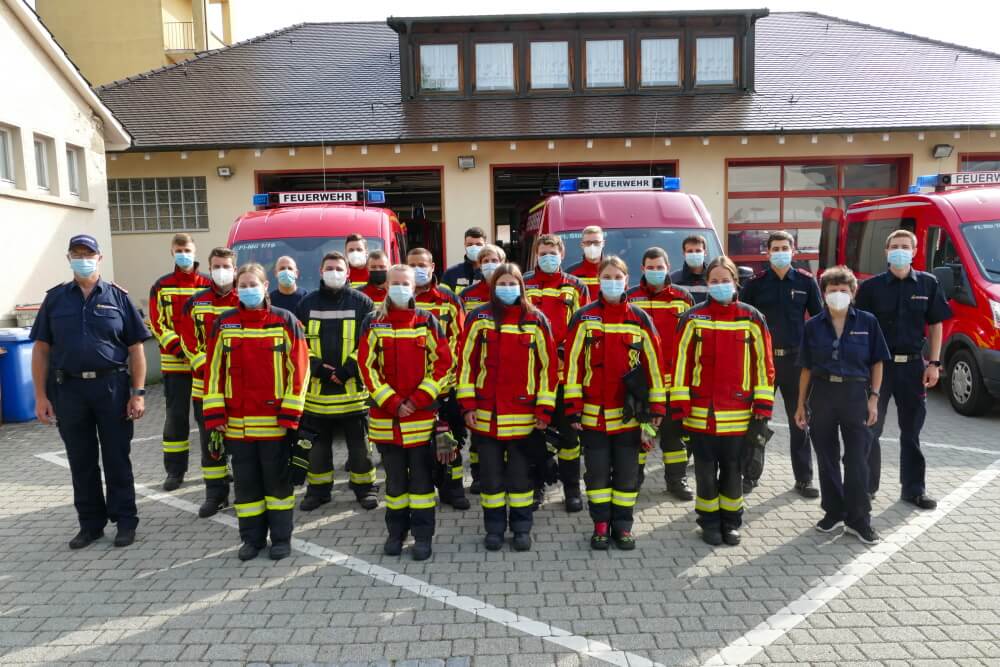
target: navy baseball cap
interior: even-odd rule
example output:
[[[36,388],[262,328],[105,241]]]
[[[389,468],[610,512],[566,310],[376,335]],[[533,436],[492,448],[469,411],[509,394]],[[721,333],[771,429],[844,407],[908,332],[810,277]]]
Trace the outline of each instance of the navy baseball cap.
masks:
[[[69,242],[69,249],[71,249],[75,246],[84,246],[96,253],[101,253],[100,248],[96,239],[92,236],[84,234],[79,234],[72,237]]]

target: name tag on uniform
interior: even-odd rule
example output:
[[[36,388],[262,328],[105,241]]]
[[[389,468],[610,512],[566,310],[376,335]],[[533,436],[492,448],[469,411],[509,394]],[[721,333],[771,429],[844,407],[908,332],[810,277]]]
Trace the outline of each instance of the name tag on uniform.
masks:
[[[584,321],[595,321],[599,322],[603,320],[600,316],[592,315],[587,315],[580,318]]]
[[[119,311],[120,309],[116,306],[109,304],[98,303],[96,306],[97,309],[102,309]]]
[[[469,280],[465,278],[460,278],[456,280],[456,284],[458,285],[462,285],[466,286],[470,284]]]
[[[391,329],[393,324],[386,322],[382,323],[378,322],[374,322],[370,324],[370,329]]]
[[[239,323],[227,323],[220,325],[220,329],[242,329],[242,325]]]
[[[869,335],[869,331],[850,331],[849,333],[852,335],[861,335],[865,336]]]
[[[911,296],[912,301],[913,300],[927,300],[930,298],[927,296],[918,295],[915,295]]]
[[[692,319],[702,320],[707,321],[711,321],[711,316],[707,315],[698,314],[694,314],[689,317]]]
[[[807,294],[807,292],[800,290],[792,289],[791,291],[791,295],[793,296],[797,294]]]

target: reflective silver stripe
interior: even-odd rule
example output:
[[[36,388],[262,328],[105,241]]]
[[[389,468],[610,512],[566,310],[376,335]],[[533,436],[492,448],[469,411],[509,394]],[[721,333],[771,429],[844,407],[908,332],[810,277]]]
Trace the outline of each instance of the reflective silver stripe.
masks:
[[[900,202],[880,204],[876,203],[871,205],[858,208],[851,208],[848,212],[852,214],[877,210],[886,210],[900,208],[923,206],[927,206],[931,205],[930,202],[920,201],[909,201],[907,202]]]
[[[309,312],[309,319],[324,320],[341,319],[356,318],[356,310],[323,311],[317,310],[313,310]]]

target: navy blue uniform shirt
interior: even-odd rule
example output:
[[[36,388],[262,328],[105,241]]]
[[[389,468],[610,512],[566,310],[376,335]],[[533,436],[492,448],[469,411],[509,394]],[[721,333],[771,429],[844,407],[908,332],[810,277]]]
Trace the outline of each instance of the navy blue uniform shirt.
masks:
[[[472,262],[467,259],[463,259],[463,261],[448,268],[442,276],[441,281],[457,294],[463,289],[483,279],[481,272]]]
[[[872,313],[877,317],[892,354],[907,355],[921,354],[925,339],[926,325],[936,324],[952,317],[952,312],[935,277],[931,274],[911,269],[909,275],[902,280],[894,276],[891,271],[876,275],[863,282],[857,291],[856,306]]]
[[[702,303],[707,299],[708,293],[708,289],[706,280],[707,276],[707,272],[703,270],[701,274],[697,274],[690,270],[686,263],[682,268],[671,273],[670,278],[672,284],[684,287],[689,291],[696,304]]]
[[[48,343],[51,347],[50,369],[63,370],[72,374],[127,366],[129,347],[152,337],[140,314],[123,289],[99,278],[85,302],[81,288],[73,281],[57,286],[47,292],[39,311],[30,336],[32,340]]]
[[[842,336],[838,339],[828,310],[824,310],[805,324],[802,339],[799,346],[798,365],[822,375],[832,375],[846,377],[870,377],[870,370],[875,363],[888,361],[891,357],[877,319],[872,314],[851,306],[845,322]]]
[[[271,292],[269,296],[272,306],[284,309],[294,313],[296,312],[300,303],[308,292],[299,286],[293,294],[287,295],[280,292],[280,289],[276,289]]]
[[[771,267],[751,278],[741,290],[739,300],[754,306],[764,314],[775,348],[796,348],[800,343],[806,319],[805,315],[815,316],[823,310],[818,284],[812,274],[802,269],[790,268],[783,279],[771,268]]]

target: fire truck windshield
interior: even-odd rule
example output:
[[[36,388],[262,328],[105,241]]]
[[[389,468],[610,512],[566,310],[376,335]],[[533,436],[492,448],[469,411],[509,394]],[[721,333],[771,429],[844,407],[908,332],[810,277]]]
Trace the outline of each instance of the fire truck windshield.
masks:
[[[343,253],[345,248],[345,237],[291,237],[260,240],[251,240],[238,242],[233,245],[239,266],[252,261],[263,265],[268,275],[272,275],[276,259],[287,255],[296,260],[300,273],[300,281],[305,288],[317,285],[319,278],[319,269],[322,258],[327,252],[336,251]],[[382,240],[378,238],[367,238],[369,251],[383,248]]]
[[[971,251],[984,277],[994,283],[1000,283],[1000,221],[994,222],[979,222],[964,224],[961,229],[968,247]]]

